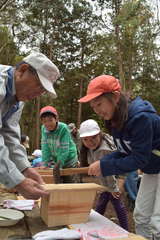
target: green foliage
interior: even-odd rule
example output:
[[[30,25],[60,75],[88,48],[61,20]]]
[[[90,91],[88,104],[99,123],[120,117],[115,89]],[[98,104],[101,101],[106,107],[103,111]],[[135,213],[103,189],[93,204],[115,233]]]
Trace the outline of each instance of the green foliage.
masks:
[[[55,89],[59,98],[53,99],[48,95],[40,98],[40,108],[46,105],[51,105],[57,108],[60,116],[60,121],[77,123],[90,118],[96,119],[103,129],[103,123],[87,104],[82,104],[82,111],[80,114],[80,105],[77,100],[86,93],[86,89],[90,79],[102,74],[108,74],[113,75],[123,80],[126,89],[130,94],[134,96],[138,94],[152,102],[155,107],[159,110],[159,93],[160,67],[159,55],[160,50],[157,44],[156,39],[159,33],[159,27],[150,8],[145,0],[124,1],[118,0],[97,0],[93,1],[81,0],[17,0],[12,2],[0,11],[0,22],[4,26],[6,26],[0,34],[1,39],[0,48],[10,41],[13,45],[5,46],[3,54],[0,56],[1,62],[13,64],[22,59],[17,49],[21,49],[21,55],[23,55],[31,49],[36,48],[45,54],[59,67],[61,74],[60,78],[55,84]],[[39,108],[37,99],[27,103],[24,109],[21,124],[23,132],[29,135],[31,139],[31,148],[35,148],[35,139],[40,126],[37,126],[37,119]],[[17,43],[15,47],[13,40]],[[10,33],[6,30],[10,28]]]
[[[16,44],[14,43],[13,38],[10,34],[7,27],[0,27],[0,40],[1,38],[0,45],[0,63],[3,64],[7,64],[5,65],[9,64],[11,65],[15,63],[15,57],[18,51],[17,50]]]

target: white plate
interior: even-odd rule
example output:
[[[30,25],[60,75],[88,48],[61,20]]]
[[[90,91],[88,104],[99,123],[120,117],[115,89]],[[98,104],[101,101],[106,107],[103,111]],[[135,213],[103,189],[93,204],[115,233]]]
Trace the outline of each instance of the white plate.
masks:
[[[10,209],[0,209],[0,226],[10,226],[14,225],[21,220],[24,216],[24,215],[21,211]],[[11,219],[6,219],[2,217],[10,218]]]

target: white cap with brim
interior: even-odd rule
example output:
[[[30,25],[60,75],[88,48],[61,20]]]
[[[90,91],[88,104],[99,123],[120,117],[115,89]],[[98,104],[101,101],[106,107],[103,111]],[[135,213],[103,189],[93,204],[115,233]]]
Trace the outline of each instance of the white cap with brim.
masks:
[[[99,126],[97,122],[96,121],[92,119],[89,119],[81,123],[79,131],[80,135],[80,137],[87,137],[97,135],[101,131]]]
[[[31,154],[36,157],[41,157],[42,155],[42,151],[39,149],[38,149],[34,150],[35,151]]]
[[[23,59],[23,61],[27,63],[33,67],[36,71],[38,75],[40,81],[43,87],[50,93],[51,93],[54,98],[58,97],[57,96],[54,88],[53,85],[56,81],[57,79],[60,75],[59,70],[56,65],[43,54],[38,52],[32,52],[32,53]]]

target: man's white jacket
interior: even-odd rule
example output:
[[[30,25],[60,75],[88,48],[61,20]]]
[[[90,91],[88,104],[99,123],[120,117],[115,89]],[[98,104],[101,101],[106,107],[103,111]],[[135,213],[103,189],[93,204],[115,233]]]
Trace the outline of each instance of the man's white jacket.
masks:
[[[27,168],[31,166],[27,158],[26,150],[20,143],[20,129],[19,122],[24,104],[21,102],[17,102],[15,96],[16,90],[15,92],[14,75],[14,68],[10,66],[0,65],[0,183],[4,184],[8,188],[14,187],[18,184],[24,180],[24,176],[21,172]]]

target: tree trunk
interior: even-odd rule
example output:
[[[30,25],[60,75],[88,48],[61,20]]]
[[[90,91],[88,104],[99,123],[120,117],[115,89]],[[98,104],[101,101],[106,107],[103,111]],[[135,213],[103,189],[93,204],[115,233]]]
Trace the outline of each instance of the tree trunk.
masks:
[[[82,109],[82,104],[80,103],[79,102],[78,109],[77,124],[77,128],[81,127],[80,126],[81,121]],[[80,82],[80,89],[79,98],[83,97],[82,96],[83,86],[84,79],[81,79]]]
[[[119,71],[119,78],[122,84],[122,87],[125,92],[126,89],[126,85],[124,73],[123,62],[122,54],[121,43],[120,35],[120,31],[118,23],[115,26],[115,34],[116,38],[117,52],[117,63]],[[112,6],[114,10],[115,14],[115,18],[116,17],[119,15],[120,7],[122,0],[113,0],[112,2]]]
[[[40,119],[39,115],[40,109],[40,97],[37,97],[36,102],[36,149],[39,149],[40,147]]]

